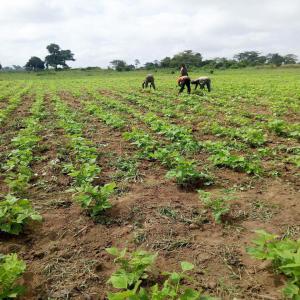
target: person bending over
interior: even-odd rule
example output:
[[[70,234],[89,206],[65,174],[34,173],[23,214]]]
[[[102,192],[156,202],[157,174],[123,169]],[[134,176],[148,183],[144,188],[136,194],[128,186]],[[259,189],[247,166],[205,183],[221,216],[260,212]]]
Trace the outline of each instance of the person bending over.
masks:
[[[152,74],[148,74],[145,79],[143,83],[142,82],[142,87],[143,89],[148,87],[149,83],[150,85],[150,90],[151,88],[151,87],[155,90],[154,76]]]
[[[208,77],[200,77],[198,79],[194,80],[191,81],[191,83],[195,85],[195,91],[197,88],[199,84],[200,89],[204,89],[206,85],[208,92],[212,91],[211,90],[211,79]]]
[[[187,87],[187,91],[189,95],[191,91],[191,87],[190,85],[191,81],[189,77],[187,76],[182,76],[178,78],[178,84],[180,87],[179,93],[178,94],[182,93],[183,89],[184,91],[185,86]]]

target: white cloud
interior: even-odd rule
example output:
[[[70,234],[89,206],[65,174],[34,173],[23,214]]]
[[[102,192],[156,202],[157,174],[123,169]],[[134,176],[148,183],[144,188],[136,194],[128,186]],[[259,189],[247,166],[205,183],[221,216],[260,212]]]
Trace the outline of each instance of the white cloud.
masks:
[[[299,16],[300,8],[300,0],[250,0],[246,2],[239,0],[191,0],[187,1],[169,0],[111,0],[107,1],[99,0],[0,0],[0,60],[3,65],[19,64],[24,65],[30,56],[36,55],[42,58],[46,55],[46,46],[52,42],[58,43],[63,49],[71,49],[75,54],[76,62],[70,64],[74,66],[107,66],[112,59],[119,58],[131,63],[137,58],[143,62],[170,56],[183,49],[192,49],[201,53],[207,58],[219,56],[231,56],[239,51],[248,50],[257,50],[265,53],[269,52],[294,53],[300,56],[300,20]]]

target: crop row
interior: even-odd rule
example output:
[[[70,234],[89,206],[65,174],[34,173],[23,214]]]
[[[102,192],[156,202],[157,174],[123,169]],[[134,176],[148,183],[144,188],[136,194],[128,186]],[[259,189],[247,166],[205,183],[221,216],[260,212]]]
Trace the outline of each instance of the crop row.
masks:
[[[25,225],[31,221],[42,221],[42,217],[34,209],[28,199],[17,197],[23,195],[27,190],[29,186],[29,182],[32,177],[32,171],[30,166],[34,158],[33,152],[37,146],[40,139],[39,134],[42,128],[40,122],[44,115],[44,95],[42,91],[37,88],[36,93],[35,100],[30,111],[30,116],[23,121],[24,128],[20,130],[17,136],[13,138],[11,142],[13,149],[9,154],[3,168],[5,172],[5,181],[8,185],[9,189],[9,193],[0,200],[0,231],[5,232],[9,234],[16,235],[20,234],[23,230]],[[19,295],[24,292],[24,288],[15,282],[24,272],[26,268],[26,263],[19,259],[15,253],[5,255],[0,254],[0,299],[6,299],[15,298]]]
[[[133,125],[131,130],[123,133],[125,139],[130,141],[141,151],[139,156],[152,160],[154,159],[159,161],[169,169],[167,176],[169,178],[176,178],[177,183],[181,185],[192,185],[200,181],[207,183],[211,183],[212,179],[210,176],[197,170],[197,164],[192,160],[187,159],[181,155],[176,144],[172,143],[164,146],[160,141],[156,140],[148,133],[140,129],[136,129]],[[124,118],[120,114],[116,114],[111,111],[107,114],[107,110],[102,107],[99,102],[87,101],[81,100],[84,106],[85,111],[93,115],[105,123],[113,128],[125,128],[125,123],[130,128],[130,123]]]
[[[237,150],[241,149],[245,150],[249,147],[253,148],[257,148],[256,155],[248,157],[257,161],[257,157],[261,156],[261,151],[272,153],[277,149],[265,148],[270,139],[266,132],[277,134],[276,135],[281,137],[299,139],[300,133],[300,124],[296,123],[292,124],[277,118],[276,116],[266,115],[259,114],[259,115],[252,114],[247,111],[243,113],[240,108],[228,107],[227,103],[224,103],[222,115],[227,118],[228,126],[221,125],[224,121],[217,121],[216,114],[217,108],[213,107],[210,109],[203,105],[204,101],[207,102],[207,97],[196,97],[192,95],[189,97],[182,97],[179,103],[166,98],[157,96],[158,92],[152,93],[142,93],[138,94],[137,92],[123,95],[119,92],[112,92],[120,99],[125,99],[130,103],[136,104],[143,108],[163,114],[164,118],[168,118],[188,121],[199,122],[199,112],[203,117],[198,126],[201,126],[203,133],[215,135],[217,137],[227,137],[227,143],[238,145]],[[296,155],[291,155],[288,159],[284,158],[284,162],[286,161],[291,162],[297,165],[297,161],[300,157]],[[281,159],[281,156],[276,156],[276,160]],[[153,102],[155,95],[157,101]],[[241,141],[240,145],[235,141]],[[252,153],[254,149],[249,149]],[[238,113],[235,109],[239,109]],[[216,119],[213,121],[210,119]]]
[[[10,115],[14,110],[18,107],[22,100],[24,95],[27,94],[30,89],[30,86],[27,86],[23,88],[22,89],[11,96],[9,98],[7,106],[4,109],[0,110],[0,124],[2,124]]]
[[[207,126],[214,135],[216,126],[222,127],[222,135],[232,138],[238,138],[252,146],[259,146],[265,143],[267,139],[267,131],[274,133],[279,136],[294,138],[300,140],[300,124],[298,123],[292,124],[279,118],[277,114],[273,115],[269,114],[254,115],[245,110],[243,114],[240,106],[232,105],[232,100],[229,99],[223,103],[218,99],[219,110],[216,105],[210,108],[203,106],[205,99],[205,103],[214,98],[203,97],[199,102],[199,97],[192,96],[188,98],[183,98],[181,102],[176,104],[173,103],[166,96],[162,97],[156,98],[157,101],[153,103],[154,95],[156,94],[146,95],[134,93],[123,97],[128,101],[136,103],[154,111],[159,112],[161,111],[165,115],[182,119],[188,118],[189,121],[197,120],[199,113],[203,115],[216,116],[218,112],[224,116],[229,124],[233,124],[234,128],[228,126],[226,127],[222,126],[215,121]],[[120,96],[121,92],[116,94]],[[246,104],[249,106],[249,100]],[[213,110],[213,115],[211,113]]]
[[[76,112],[70,110],[64,102],[57,95],[52,95],[52,100],[54,104],[54,108],[59,121],[59,126],[64,129],[67,138],[69,142],[69,147],[72,152],[72,160],[64,165],[64,170],[69,176],[73,178],[73,183],[74,187],[72,190],[74,193],[75,201],[79,202],[84,209],[88,210],[91,216],[95,217],[105,210],[111,207],[109,200],[109,197],[112,193],[115,187],[115,183],[108,183],[103,186],[93,185],[93,181],[100,175],[101,169],[97,164],[98,155],[97,150],[92,143],[83,136],[83,124],[79,121]]]
[[[173,148],[183,154],[196,153],[201,149],[205,150],[212,154],[208,161],[212,161],[215,166],[227,167],[236,170],[258,175],[262,170],[259,161],[259,159],[250,154],[245,157],[241,155],[236,155],[231,153],[232,146],[227,146],[223,143],[223,149],[215,148],[211,145],[207,149],[205,143],[198,141],[193,137],[191,129],[178,125],[169,123],[153,113],[144,114],[137,110],[115,99],[108,98],[100,95],[94,92],[92,96],[101,106],[105,107],[109,110],[114,109],[120,112],[125,112],[132,115],[132,116],[145,124],[153,131],[161,137],[163,137],[170,141]],[[224,154],[226,154],[226,159],[224,159]]]
[[[4,85],[3,83],[3,86],[0,86],[0,101],[2,101],[9,97],[13,94],[15,94],[18,89],[22,87],[17,85],[10,83],[12,82],[8,82]]]

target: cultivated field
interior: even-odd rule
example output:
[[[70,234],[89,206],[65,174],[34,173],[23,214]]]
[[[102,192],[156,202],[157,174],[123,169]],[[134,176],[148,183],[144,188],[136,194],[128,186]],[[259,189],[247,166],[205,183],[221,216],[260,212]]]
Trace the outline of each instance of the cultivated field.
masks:
[[[169,72],[155,72],[157,91],[143,91],[140,86],[147,72],[128,72],[124,73],[81,71],[29,74],[0,74],[0,232],[0,254],[16,253],[26,264],[26,270],[19,282],[28,288],[23,299],[105,299],[108,292],[117,292],[125,289],[114,289],[108,280],[117,267],[113,256],[105,250],[110,247],[127,248],[129,253],[139,249],[158,254],[148,278],[141,283],[145,288],[164,281],[163,271],[179,271],[181,261],[191,262],[195,267],[188,272],[194,280],[183,280],[186,286],[221,299],[284,299],[282,290],[289,278],[275,270],[269,261],[258,260],[247,249],[258,234],[253,231],[260,229],[279,236],[277,240],[300,239],[300,182],[299,178],[300,156],[300,69],[272,69],[217,71],[211,75],[213,89],[211,93],[199,91],[177,96],[176,75]],[[293,287],[300,283],[299,250],[298,255],[298,277]],[[195,72],[190,74],[192,78],[208,74]],[[199,299],[185,296],[179,299]],[[176,299],[166,297],[150,299]]]

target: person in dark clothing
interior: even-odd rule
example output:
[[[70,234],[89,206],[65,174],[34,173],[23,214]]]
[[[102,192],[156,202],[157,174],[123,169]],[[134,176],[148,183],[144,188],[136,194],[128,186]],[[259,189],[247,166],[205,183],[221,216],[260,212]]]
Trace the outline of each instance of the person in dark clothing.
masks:
[[[206,85],[208,92],[212,91],[211,90],[211,79],[208,77],[200,77],[198,79],[194,80],[191,81],[191,83],[195,85],[195,91],[197,88],[199,84],[200,89],[204,89]]]
[[[190,78],[187,76],[182,76],[178,78],[178,84],[180,87],[179,93],[178,94],[182,93],[183,89],[184,91],[185,86],[187,87],[187,91],[189,95],[191,91],[191,85],[190,87],[191,82]]]
[[[154,76],[152,74],[148,74],[145,79],[143,83],[142,82],[142,87],[143,89],[148,87],[148,84],[150,84],[150,90],[151,88],[151,87],[155,90]]]
[[[186,67],[185,64],[182,64],[180,70],[180,76],[188,76],[188,72]]]

